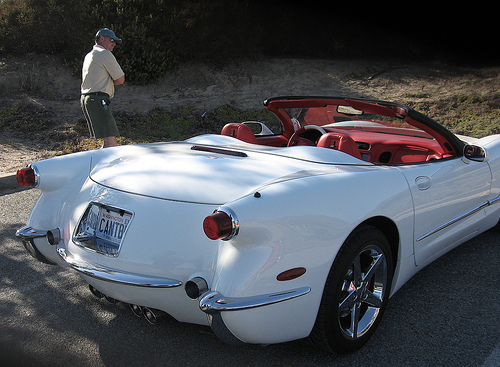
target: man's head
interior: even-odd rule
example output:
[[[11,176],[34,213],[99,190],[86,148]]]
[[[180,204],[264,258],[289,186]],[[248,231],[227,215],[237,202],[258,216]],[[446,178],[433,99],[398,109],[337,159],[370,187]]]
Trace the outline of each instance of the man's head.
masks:
[[[112,52],[116,44],[120,44],[122,41],[121,39],[117,37],[113,31],[107,28],[101,28],[96,34],[95,38],[96,44],[103,46],[106,49]]]

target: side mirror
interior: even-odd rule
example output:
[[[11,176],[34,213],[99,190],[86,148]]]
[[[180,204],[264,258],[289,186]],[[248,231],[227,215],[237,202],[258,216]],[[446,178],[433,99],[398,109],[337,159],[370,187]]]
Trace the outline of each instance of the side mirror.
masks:
[[[466,145],[464,148],[464,157],[468,159],[473,161],[482,162],[486,160],[486,155],[485,151],[482,147],[471,145]]]

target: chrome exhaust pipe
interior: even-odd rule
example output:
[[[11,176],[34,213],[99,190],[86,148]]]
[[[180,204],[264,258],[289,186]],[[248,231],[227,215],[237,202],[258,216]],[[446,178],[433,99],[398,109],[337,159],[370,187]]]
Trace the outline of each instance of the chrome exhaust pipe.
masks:
[[[204,293],[208,290],[208,285],[204,278],[199,277],[195,277],[187,281],[185,285],[185,290],[188,297],[192,299],[197,299],[200,295]]]
[[[104,295],[105,299],[110,303],[115,304],[121,302],[113,298],[106,295]]]
[[[91,292],[95,297],[99,298],[103,298],[104,296],[104,294],[91,285],[89,283],[89,288]]]
[[[135,304],[131,304],[129,305],[134,315],[138,317],[142,317],[144,314],[142,306],[140,306]]]
[[[158,320],[167,315],[165,312],[160,310],[144,307],[142,308],[143,314],[146,319],[150,324],[155,325],[158,321]]]
[[[119,301],[106,295],[94,287],[90,284],[89,283],[89,288],[91,292],[94,296],[98,298],[102,298],[104,297],[109,303],[113,303],[113,304],[121,302]]]
[[[54,228],[56,229],[49,230],[46,235],[48,240],[49,244],[53,246],[59,243],[61,239],[61,232],[59,228]]]

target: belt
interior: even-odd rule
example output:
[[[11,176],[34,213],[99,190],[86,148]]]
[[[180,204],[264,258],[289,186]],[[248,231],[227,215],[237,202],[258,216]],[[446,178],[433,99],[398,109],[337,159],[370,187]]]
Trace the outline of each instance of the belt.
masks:
[[[82,95],[89,95],[100,96],[104,96],[109,98],[109,94],[102,92],[90,92],[88,93],[82,93]]]

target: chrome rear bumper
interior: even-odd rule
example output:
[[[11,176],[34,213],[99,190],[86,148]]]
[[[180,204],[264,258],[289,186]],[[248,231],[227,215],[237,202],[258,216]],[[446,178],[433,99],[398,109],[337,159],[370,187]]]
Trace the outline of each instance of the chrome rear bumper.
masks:
[[[260,307],[292,299],[306,294],[311,291],[311,287],[302,287],[296,289],[251,297],[247,297],[235,298],[225,297],[219,293],[211,290],[203,295],[199,302],[200,304],[200,309],[206,313],[211,314],[223,311],[227,311],[242,310],[251,308]]]
[[[181,286],[182,282],[178,280],[160,277],[151,276],[129,273],[92,264],[82,259],[78,256],[70,253],[67,249],[62,246],[57,246],[57,254],[73,269],[83,274],[100,280],[133,286],[157,288],[169,288]]]
[[[52,265],[56,265],[56,263],[46,258],[37,248],[34,242],[35,238],[45,238],[50,245],[56,245],[60,240],[60,229],[47,230],[43,230],[35,229],[30,226],[26,226],[16,231],[16,237],[20,239],[28,252],[31,255],[36,259],[41,262]]]

